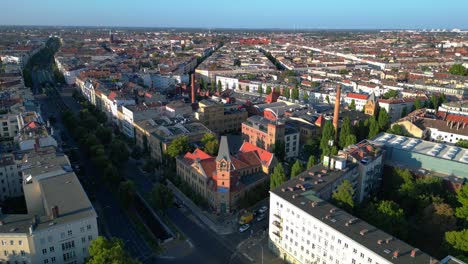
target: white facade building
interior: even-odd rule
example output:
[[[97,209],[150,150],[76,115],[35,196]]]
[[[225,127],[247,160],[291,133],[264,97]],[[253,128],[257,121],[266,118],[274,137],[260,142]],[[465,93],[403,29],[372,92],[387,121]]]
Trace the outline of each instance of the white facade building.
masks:
[[[16,163],[14,155],[5,153],[0,157],[0,202],[10,197],[17,197],[23,195],[22,180],[22,174],[18,172],[18,164]]]
[[[320,199],[311,192],[303,191],[305,183],[300,183],[298,189],[295,181],[289,181],[277,189],[270,192],[269,231],[269,248],[288,263],[294,263],[347,264],[356,264],[419,263],[430,263],[431,257],[420,251],[382,231]]]
[[[23,179],[22,181],[28,214],[0,214],[0,242],[2,251],[0,255],[0,263],[43,264],[64,263],[69,264],[74,263],[79,264],[84,263],[85,259],[89,257],[88,248],[91,242],[98,237],[97,215],[78,179],[72,170],[68,159],[65,155],[56,153],[52,146],[27,153],[23,158],[23,162],[21,167]]]

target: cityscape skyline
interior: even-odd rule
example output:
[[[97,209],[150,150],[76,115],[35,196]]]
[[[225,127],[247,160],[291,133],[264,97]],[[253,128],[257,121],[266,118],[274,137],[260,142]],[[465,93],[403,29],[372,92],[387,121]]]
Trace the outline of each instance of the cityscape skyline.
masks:
[[[146,0],[141,0],[136,3],[123,1],[115,2],[106,0],[96,3],[90,0],[63,3],[56,0],[48,0],[39,2],[28,0],[3,3],[4,10],[22,10],[21,15],[17,12],[7,12],[0,17],[0,25],[36,26],[85,26],[108,27],[195,28],[238,29],[386,29],[468,29],[468,21],[462,12],[468,8],[468,3],[461,1],[452,1],[452,5],[430,1],[416,1],[406,2],[399,0],[393,2],[391,6],[385,6],[368,0],[362,1],[358,4],[352,2],[328,3],[330,2],[312,3],[305,1],[294,1],[287,5],[273,5],[265,1],[249,2],[245,0],[229,3],[220,4],[212,0],[205,1],[202,5],[196,2],[183,1],[175,7],[171,2],[154,2]]]

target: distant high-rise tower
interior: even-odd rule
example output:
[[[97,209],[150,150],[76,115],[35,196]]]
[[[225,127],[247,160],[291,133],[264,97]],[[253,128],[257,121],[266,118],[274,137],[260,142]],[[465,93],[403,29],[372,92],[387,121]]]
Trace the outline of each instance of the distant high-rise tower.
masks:
[[[340,105],[341,89],[341,85],[338,85],[336,91],[336,98],[334,112],[333,121],[333,125],[335,129],[335,135],[339,134],[338,133],[338,125],[339,117]]]

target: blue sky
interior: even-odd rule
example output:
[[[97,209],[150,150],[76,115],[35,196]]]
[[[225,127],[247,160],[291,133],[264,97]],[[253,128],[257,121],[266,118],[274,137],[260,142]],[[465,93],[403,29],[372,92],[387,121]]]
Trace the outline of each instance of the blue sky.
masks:
[[[464,29],[468,28],[468,0],[462,0],[318,0],[173,0],[12,0],[1,0],[0,25],[30,25],[135,26],[160,27],[242,28],[314,28],[345,29],[414,28],[460,28]]]

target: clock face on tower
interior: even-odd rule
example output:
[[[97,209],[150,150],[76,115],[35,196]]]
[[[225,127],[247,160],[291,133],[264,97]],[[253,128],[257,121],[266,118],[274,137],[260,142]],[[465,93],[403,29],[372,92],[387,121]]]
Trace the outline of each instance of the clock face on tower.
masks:
[[[225,168],[226,166],[226,162],[222,161],[220,165],[221,168]]]

